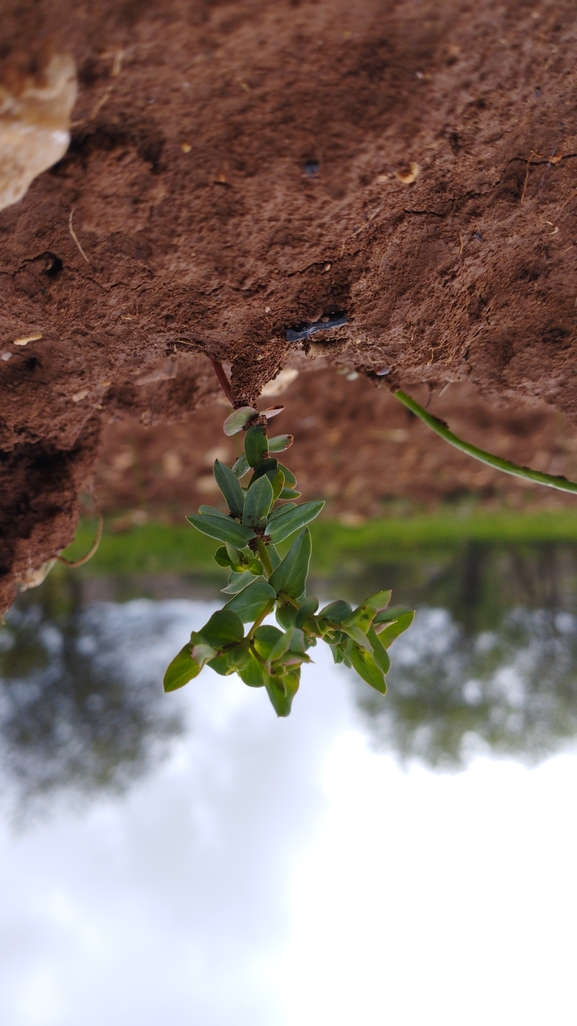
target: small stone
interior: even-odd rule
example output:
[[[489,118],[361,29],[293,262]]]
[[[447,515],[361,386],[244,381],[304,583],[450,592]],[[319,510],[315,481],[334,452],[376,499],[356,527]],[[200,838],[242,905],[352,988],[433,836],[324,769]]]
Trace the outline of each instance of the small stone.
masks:
[[[76,78],[74,64],[70,56],[54,55],[44,69],[13,84],[12,91],[4,87],[0,88],[0,210],[17,202],[24,196],[33,180],[63,157],[69,145],[70,117],[76,94]]]
[[[411,184],[415,181],[419,174],[420,168],[418,163],[413,161],[409,163],[409,171],[398,171],[395,173],[395,177],[404,184]]]
[[[26,346],[29,342],[36,341],[42,339],[42,333],[35,332],[29,335],[17,338],[13,340],[13,344],[19,346]]]

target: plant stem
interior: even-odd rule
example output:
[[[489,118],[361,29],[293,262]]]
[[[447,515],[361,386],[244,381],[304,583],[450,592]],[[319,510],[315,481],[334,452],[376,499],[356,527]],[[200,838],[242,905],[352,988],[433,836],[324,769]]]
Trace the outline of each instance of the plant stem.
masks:
[[[446,424],[438,418],[430,414],[414,400],[401,390],[397,390],[393,393],[397,399],[432,429],[438,435],[461,451],[490,466],[509,474],[553,488],[577,494],[577,483],[570,481],[564,477],[551,475],[522,466],[492,454],[464,441],[450,431]]]
[[[221,387],[226,397],[233,407],[235,404],[232,395],[231,388],[221,363],[217,360],[211,357],[210,358],[214,371]]]
[[[274,607],[274,600],[271,600],[264,609],[259,616],[252,626],[247,636],[247,637],[251,642],[255,631],[262,623],[266,617],[272,610]]]
[[[75,561],[71,561],[60,555],[55,556],[57,560],[72,569],[78,568],[88,562],[95,554],[99,547],[103,530],[103,516],[97,501],[93,490],[89,488],[89,492],[92,498],[93,504],[98,517],[98,523],[95,540],[88,553],[83,557]]]
[[[257,545],[259,556],[265,570],[267,578],[269,578],[273,572],[273,567],[264,542],[261,538],[257,538]]]

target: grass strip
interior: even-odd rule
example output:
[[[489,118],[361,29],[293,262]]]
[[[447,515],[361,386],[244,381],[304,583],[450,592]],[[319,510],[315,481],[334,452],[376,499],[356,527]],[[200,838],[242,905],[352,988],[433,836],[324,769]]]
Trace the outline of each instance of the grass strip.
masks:
[[[396,561],[424,550],[455,549],[471,541],[499,545],[565,542],[577,544],[577,517],[571,509],[527,514],[508,512],[489,514],[476,512],[465,518],[445,511],[403,518],[380,518],[371,520],[358,527],[347,527],[329,519],[313,523],[313,569],[316,574],[333,572],[340,560],[352,555],[367,562]],[[212,559],[214,543],[186,525],[173,525],[151,522],[122,533],[112,533],[105,527],[98,552],[80,572],[91,575],[133,573],[198,573],[219,577],[223,575]],[[94,538],[95,524],[89,520],[80,525],[74,542],[63,554],[72,560],[85,552]]]

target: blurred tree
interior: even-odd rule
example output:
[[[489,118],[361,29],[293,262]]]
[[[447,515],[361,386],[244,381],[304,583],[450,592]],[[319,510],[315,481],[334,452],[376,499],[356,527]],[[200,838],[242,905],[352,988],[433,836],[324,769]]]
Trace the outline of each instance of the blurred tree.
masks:
[[[39,799],[64,789],[86,796],[102,790],[120,792],[149,769],[159,755],[162,744],[181,730],[180,717],[165,703],[156,674],[136,680],[126,674],[105,620],[94,615],[94,607],[86,607],[82,600],[82,579],[68,572],[51,574],[39,589],[22,594],[0,632],[0,761],[14,786],[21,809],[37,804]]]
[[[575,606],[576,549],[564,546],[542,546],[505,551],[494,547],[470,545],[459,558],[451,559],[423,584],[413,635],[399,641],[397,660],[389,679],[389,688],[386,698],[357,691],[357,699],[379,747],[395,752],[404,761],[416,759],[433,768],[463,767],[474,754],[490,751],[533,763],[565,747],[577,737],[577,620]]]

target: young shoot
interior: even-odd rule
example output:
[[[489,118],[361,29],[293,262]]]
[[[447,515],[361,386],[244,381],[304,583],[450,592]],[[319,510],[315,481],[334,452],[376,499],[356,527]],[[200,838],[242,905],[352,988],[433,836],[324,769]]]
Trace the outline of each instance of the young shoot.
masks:
[[[299,686],[302,663],[311,662],[309,651],[321,640],[330,645],[335,662],[354,668],[366,683],[385,695],[387,673],[390,666],[388,650],[393,641],[410,626],[415,612],[404,608],[388,608],[391,591],[380,591],[355,608],[343,600],[333,601],[320,610],[318,598],[306,595],[311,552],[311,536],[307,525],[322,511],[324,501],[296,502],[300,495],[294,475],[277,457],[292,445],[293,436],[285,434],[268,438],[267,423],[280,409],[259,412],[250,406],[234,410],[224,423],[224,434],[231,435],[244,431],[244,451],[231,468],[216,459],[214,477],[228,507],[228,514],[208,505],[200,506],[198,515],[186,518],[197,530],[221,543],[214,556],[216,563],[230,571],[224,594],[229,596],[224,608],[214,613],[202,629],[195,632],[167,668],[164,679],[165,692],[174,691],[195,678],[206,664],[222,676],[236,673],[248,687],[264,687],[278,716],[287,716]],[[276,546],[292,538],[283,556]],[[278,626],[263,622],[274,612]]]

